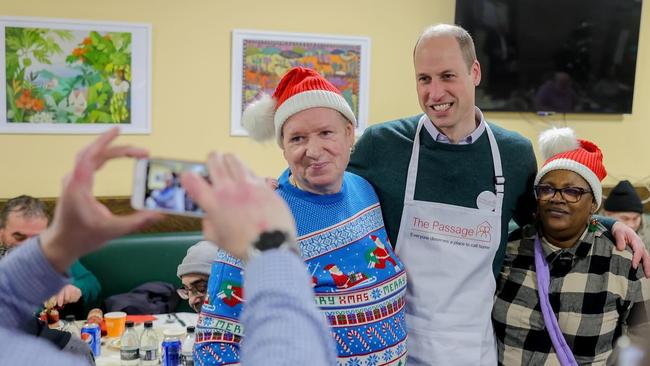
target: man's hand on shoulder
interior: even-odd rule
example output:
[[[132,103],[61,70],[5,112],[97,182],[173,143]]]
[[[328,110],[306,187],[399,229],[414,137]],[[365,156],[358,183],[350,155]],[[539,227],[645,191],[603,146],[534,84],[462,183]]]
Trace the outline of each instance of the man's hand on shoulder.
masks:
[[[650,278],[650,256],[643,242],[633,229],[618,220],[612,227],[612,234],[615,240],[617,249],[620,250],[624,250],[628,246],[633,250],[633,259],[632,264],[635,269],[638,267],[639,263],[642,263],[644,273],[647,278]]]

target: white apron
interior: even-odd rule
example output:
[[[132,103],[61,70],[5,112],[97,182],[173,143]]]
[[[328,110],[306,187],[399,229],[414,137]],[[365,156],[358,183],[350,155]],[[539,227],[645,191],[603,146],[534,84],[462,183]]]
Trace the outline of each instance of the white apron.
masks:
[[[456,366],[497,365],[496,345],[491,320],[495,282],[492,266],[501,238],[501,215],[505,180],[503,176],[499,150],[490,127],[486,125],[495,171],[495,192],[482,192],[477,198],[477,209],[462,207],[446,204],[414,200],[420,145],[420,132],[424,124],[429,122],[425,114],[420,120],[416,131],[406,184],[404,208],[397,240],[397,253],[405,266],[408,277],[406,300],[406,317],[408,329],[408,366],[427,365]],[[437,169],[433,166],[426,169]]]

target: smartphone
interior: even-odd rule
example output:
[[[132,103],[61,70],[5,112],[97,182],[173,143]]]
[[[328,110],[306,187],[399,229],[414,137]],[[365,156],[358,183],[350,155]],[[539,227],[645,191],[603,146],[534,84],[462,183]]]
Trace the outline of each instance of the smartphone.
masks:
[[[154,158],[149,159],[140,159],[136,161],[131,200],[132,207],[137,210],[150,210],[170,214],[197,217],[203,217],[204,212],[189,196],[180,183],[180,176],[182,172],[193,171],[209,181],[208,172],[204,163]]]

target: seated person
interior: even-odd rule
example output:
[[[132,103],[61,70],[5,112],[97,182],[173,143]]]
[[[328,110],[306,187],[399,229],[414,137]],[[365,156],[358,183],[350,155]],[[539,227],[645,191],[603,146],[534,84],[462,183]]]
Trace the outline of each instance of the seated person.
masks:
[[[345,171],[354,142],[355,117],[347,103],[335,87],[313,70],[297,67],[287,72],[278,85],[272,99],[265,97],[244,111],[243,121],[252,137],[260,139],[275,138],[289,166],[280,177],[277,192],[287,203],[297,223],[300,253],[306,264],[314,286],[315,300],[329,323],[332,336],[337,345],[338,363],[344,365],[404,364],[406,360],[406,338],[404,298],[406,287],[406,272],[388,241],[377,196],[369,183],[361,177]],[[200,365],[218,365],[238,363],[240,340],[247,335],[239,320],[245,295],[242,289],[245,264],[221,250],[213,265],[208,287],[208,295],[199,317],[195,347],[195,358]]]
[[[633,229],[641,238],[647,246],[650,246],[650,226],[644,222],[643,213],[643,204],[640,197],[630,182],[624,179],[618,183],[610,192],[604,203],[604,208],[603,212],[605,216],[611,217],[624,223]]]
[[[179,179],[176,173],[170,172],[164,177],[164,186],[151,192],[150,196],[145,199],[145,207],[152,209],[166,209],[178,211],[183,211],[185,206],[185,196],[186,198],[185,190],[181,187]]]
[[[607,229],[592,216],[601,204],[602,196],[601,180],[606,176],[600,149],[591,142],[577,139],[570,128],[546,131],[540,138],[540,147],[547,160],[536,176],[535,189],[538,207],[535,223],[521,229],[521,239],[508,243],[505,262],[498,282],[496,299],[493,311],[493,320],[498,346],[499,364],[509,365],[576,364],[609,364],[615,342],[625,331],[630,338],[647,337],[650,329],[646,312],[650,293],[650,283],[640,268],[632,269],[632,255],[631,250],[619,251],[606,233]]]
[[[30,196],[22,195],[8,200],[0,212],[0,246],[4,248],[3,256],[27,239],[37,235],[47,228],[49,221],[46,205],[38,199]],[[63,287],[56,296],[57,307],[64,307],[59,311],[61,319],[68,314],[73,314],[79,319],[85,319],[88,310],[96,305],[101,291],[100,284],[96,277],[83,266],[80,262],[76,261],[69,270],[72,282]]]
[[[194,311],[199,312],[206,296],[208,281],[212,264],[216,257],[219,248],[214,244],[208,241],[201,241],[188,248],[186,255],[177,270],[177,276],[182,280],[183,288],[176,290],[181,298],[188,301],[190,306]]]
[[[565,113],[575,111],[579,105],[579,97],[573,86],[573,82],[571,77],[567,72],[559,71],[554,74],[552,78],[541,85],[536,94],[534,100],[534,106],[537,111],[550,111],[560,113]]]

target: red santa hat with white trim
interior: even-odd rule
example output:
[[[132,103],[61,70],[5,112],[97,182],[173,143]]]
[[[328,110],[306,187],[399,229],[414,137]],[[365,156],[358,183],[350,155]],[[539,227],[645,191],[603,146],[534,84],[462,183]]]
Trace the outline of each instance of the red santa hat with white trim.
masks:
[[[592,142],[586,140],[578,139],[572,129],[567,127],[559,128],[554,128],[544,131],[539,138],[539,146],[543,156],[546,161],[537,174],[534,184],[537,185],[544,176],[551,171],[556,170],[568,170],[576,173],[586,180],[593,192],[594,198],[599,208],[602,200],[602,187],[601,182],[607,175],[606,170],[603,164],[603,156],[601,150]]]
[[[321,107],[331,108],[342,114],[356,127],[356,119],[348,103],[337,88],[317,72],[311,69],[302,67],[294,67],[283,76],[272,96],[264,94],[256,101],[248,105],[245,109],[242,116],[242,124],[252,138],[258,141],[265,141],[275,137],[279,146],[282,148],[282,128],[287,119],[299,112],[310,108]]]

